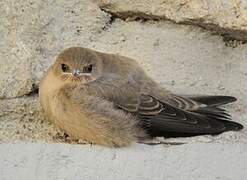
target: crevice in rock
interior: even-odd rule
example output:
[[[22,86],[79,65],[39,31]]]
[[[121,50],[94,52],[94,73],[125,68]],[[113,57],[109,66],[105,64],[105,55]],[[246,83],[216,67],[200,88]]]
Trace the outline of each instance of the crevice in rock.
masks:
[[[122,12],[113,12],[106,9],[108,8],[100,7],[101,10],[111,15],[111,22],[108,24],[112,24],[116,19],[120,19],[124,21],[139,21],[143,22],[150,21],[168,21],[176,24],[196,26],[209,31],[222,37],[223,42],[225,42],[225,45],[229,47],[237,47],[238,45],[247,43],[247,32],[243,30],[238,30],[223,28],[219,26],[216,24],[212,24],[204,22],[203,23],[203,19],[189,19],[185,21],[179,22],[177,22],[164,16],[160,16],[152,15],[141,12],[124,11]]]
[[[31,91],[27,94],[24,96],[34,96],[38,94],[39,93],[39,89],[37,85],[33,83],[32,86]]]
[[[32,84],[32,87],[30,92],[26,94],[18,96],[10,97],[0,97],[0,100],[8,100],[21,98],[26,97],[37,96],[39,91],[38,86],[36,84]]]
[[[130,11],[118,12],[114,12],[107,10],[102,7],[100,9],[106,13],[110,14],[112,19],[112,23],[113,21],[114,23],[115,19],[120,19],[124,21],[140,21],[144,22],[149,20],[156,21],[162,20],[166,20],[173,21],[168,19],[167,18],[153,15],[149,15],[142,12],[134,12]]]
[[[222,34],[221,37],[222,35],[222,39],[225,44],[227,47],[231,47],[234,48],[238,46],[238,45],[245,44],[247,43],[247,41],[243,41],[237,40],[233,38],[230,36],[228,35],[230,34]]]
[[[234,48],[241,44],[243,44],[247,43],[247,37],[247,32],[242,30],[236,30],[219,27],[218,25],[210,23],[206,23],[201,19],[192,19],[194,20],[190,20],[179,23],[178,24],[192,25],[200,27],[200,28],[208,30],[213,33],[221,36],[223,41],[227,47],[231,47]],[[245,37],[246,37],[246,38],[242,38]]]
[[[104,31],[108,30],[114,22],[116,19],[113,15],[102,8],[100,8],[101,10],[110,16],[110,19],[109,20],[106,24],[102,29]]]

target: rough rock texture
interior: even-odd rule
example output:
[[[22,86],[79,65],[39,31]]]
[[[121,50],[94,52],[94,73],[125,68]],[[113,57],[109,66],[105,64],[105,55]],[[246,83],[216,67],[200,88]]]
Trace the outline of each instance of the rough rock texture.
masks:
[[[68,1],[55,0],[35,1],[29,0],[21,2],[17,0],[11,1],[4,0],[0,2],[0,32],[1,36],[0,47],[0,98],[9,97],[19,97],[30,93],[36,88],[44,70],[51,64],[51,60],[59,50],[65,47],[78,44],[87,44],[96,34],[100,33],[109,20],[109,15],[101,11],[98,6],[91,2],[86,0],[82,1],[78,0]]]
[[[135,18],[147,19],[160,20],[160,19],[173,21],[177,23],[197,25],[207,29],[215,31],[229,38],[233,37],[232,38],[240,40],[247,41],[247,0],[232,0],[228,1],[222,0],[158,0],[128,0],[124,1],[120,0],[95,0],[100,4],[101,8],[117,17],[124,19],[137,19]]]
[[[100,179],[104,177],[111,179],[115,175],[126,180],[122,173],[135,179],[164,179],[164,177],[182,179],[238,179],[244,179],[246,155],[247,129],[240,132],[229,132],[216,136],[201,136],[192,138],[160,139],[161,141],[171,143],[186,143],[186,145],[172,147],[133,145],[133,147],[119,150],[113,150],[97,147],[43,144],[44,145],[24,144],[9,145],[4,143],[21,142],[64,142],[77,143],[69,140],[64,133],[56,129],[48,122],[44,118],[38,102],[37,91],[38,84],[44,72],[53,61],[55,56],[64,48],[70,46],[83,46],[106,52],[122,54],[136,59],[151,77],[168,89],[180,94],[223,94],[236,96],[239,101],[227,107],[233,115],[233,119],[247,126],[247,83],[247,44],[235,44],[231,47],[225,45],[219,36],[213,34],[209,31],[190,25],[175,24],[174,22],[182,22],[189,17],[186,13],[195,15],[185,8],[193,7],[199,11],[204,12],[202,7],[196,8],[190,4],[197,1],[183,1],[185,9],[176,15],[181,21],[176,20],[172,22],[160,20],[162,15],[151,16],[148,9],[135,15],[156,21],[125,21],[122,15],[128,15],[127,19],[133,17],[130,12],[121,14],[121,19],[111,18],[111,15],[101,10],[94,2],[74,0],[73,1],[57,0],[34,1],[28,0],[24,2],[5,0],[0,2],[0,55],[0,144],[0,179],[31,179],[41,177],[40,179],[80,179],[85,176],[89,179]],[[226,31],[226,24],[233,24],[234,18],[230,22],[231,13],[224,15],[219,11],[219,18],[213,19],[217,26]],[[112,4],[116,2],[114,6],[103,6],[100,8],[108,10],[114,15],[114,9],[122,6],[120,1],[109,1],[104,4]],[[219,6],[220,1],[210,1],[209,6],[225,7],[230,8],[233,1],[222,2]],[[170,2],[171,13],[177,5],[177,1],[164,1],[167,7]],[[244,16],[244,9],[239,16],[240,21],[236,29],[245,32],[244,27],[239,25]],[[157,7],[157,1],[143,1],[147,4],[153,2],[152,6]],[[239,5],[239,9],[243,9],[246,5],[243,0]],[[133,8],[146,8],[141,3],[138,7],[132,2]],[[237,31],[232,31],[231,35],[235,36]],[[225,18],[226,23],[219,23]],[[205,24],[201,18],[200,23]],[[204,19],[210,17],[205,15]],[[133,162],[138,162],[132,166]]]
[[[29,141],[31,142],[39,140],[40,141],[44,141],[49,142],[53,141],[53,137],[57,136],[58,132],[55,131],[53,126],[48,122],[44,121],[44,117],[42,112],[40,109],[37,96],[32,96],[28,97],[18,98],[14,99],[0,100],[0,142],[6,142]]]

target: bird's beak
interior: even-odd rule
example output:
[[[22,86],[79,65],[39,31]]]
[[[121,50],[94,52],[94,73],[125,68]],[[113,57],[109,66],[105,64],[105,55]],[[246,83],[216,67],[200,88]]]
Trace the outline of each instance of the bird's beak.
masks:
[[[75,77],[79,77],[81,73],[80,70],[76,69],[75,68],[72,72],[72,75]]]

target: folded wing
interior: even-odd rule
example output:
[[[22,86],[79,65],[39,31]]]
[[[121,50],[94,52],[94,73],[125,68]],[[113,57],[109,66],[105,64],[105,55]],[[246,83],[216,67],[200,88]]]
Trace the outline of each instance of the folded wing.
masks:
[[[242,129],[244,127],[242,125],[235,122],[230,121],[230,116],[224,109],[214,106],[217,104],[223,104],[220,101],[215,103],[211,101],[210,102],[211,105],[204,104],[205,100],[198,102],[192,99],[185,100],[188,98],[178,97],[173,100],[177,102],[177,104],[173,103],[173,105],[163,102],[156,98],[152,96],[144,94],[140,96],[138,103],[128,103],[127,105],[123,104],[118,104],[119,107],[131,113],[136,115],[141,120],[141,124],[147,131],[151,136],[179,137],[184,136],[190,136],[208,134],[217,134],[221,133],[225,131]]]

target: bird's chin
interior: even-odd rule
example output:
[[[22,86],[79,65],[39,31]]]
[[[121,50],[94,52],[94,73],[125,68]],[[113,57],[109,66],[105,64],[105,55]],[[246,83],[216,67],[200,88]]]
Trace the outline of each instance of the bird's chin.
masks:
[[[71,80],[72,82],[77,83],[83,84],[87,84],[96,80],[96,78],[94,78],[91,76],[86,75],[84,76],[76,77],[72,77]]]
[[[94,78],[91,76],[81,76],[80,79],[81,83],[86,84],[92,82],[96,80],[96,78]]]
[[[88,75],[83,75],[79,76],[75,77],[77,76],[67,75],[65,76],[64,74],[62,77],[61,75],[61,80],[66,83],[81,84],[86,84],[92,82],[96,80],[97,79],[93,77]]]

